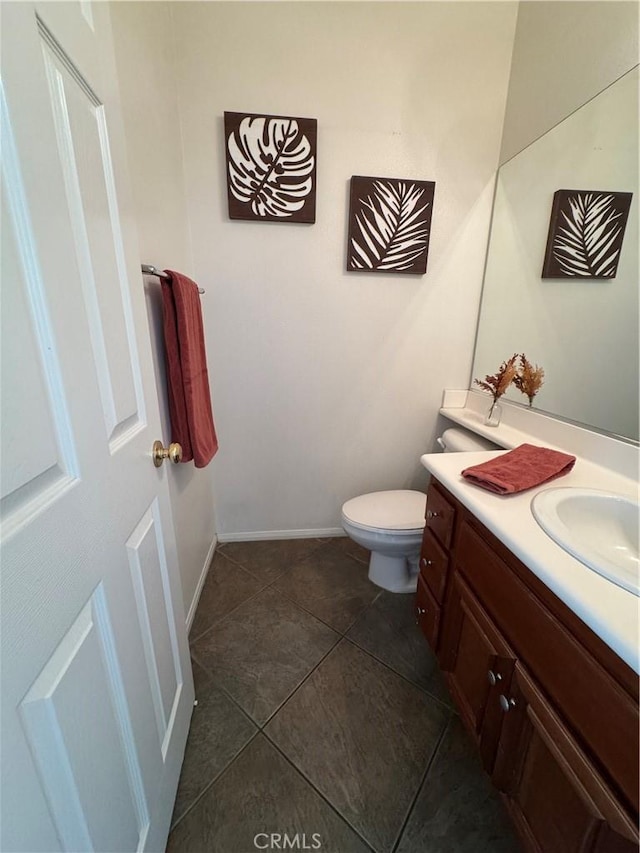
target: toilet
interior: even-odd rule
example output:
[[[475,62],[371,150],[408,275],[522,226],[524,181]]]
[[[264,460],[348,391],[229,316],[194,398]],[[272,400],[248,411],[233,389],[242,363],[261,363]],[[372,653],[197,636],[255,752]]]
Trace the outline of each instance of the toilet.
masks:
[[[371,552],[369,567],[369,579],[378,586],[391,592],[402,593],[416,592],[419,569],[419,557],[425,520],[426,497],[424,493],[412,490],[391,490],[374,492],[355,497],[345,502],[342,508],[342,527],[350,538]],[[451,428],[446,430],[436,443],[446,452],[473,451],[499,449],[497,445],[463,429]]]

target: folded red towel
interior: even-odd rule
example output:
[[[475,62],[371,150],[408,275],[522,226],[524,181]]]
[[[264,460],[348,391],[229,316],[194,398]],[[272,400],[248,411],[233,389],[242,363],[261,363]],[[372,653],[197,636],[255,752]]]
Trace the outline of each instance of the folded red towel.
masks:
[[[168,393],[172,434],[171,441],[180,443],[183,451],[182,462],[194,461],[196,467],[205,467],[218,449],[218,444],[212,414],[201,308],[197,284],[187,277],[171,270],[164,270],[170,278],[162,281],[163,307],[163,322],[166,354]]]
[[[509,494],[523,491],[566,474],[574,467],[575,457],[552,449],[527,444],[523,444],[513,450],[479,465],[469,467],[462,471],[462,476],[481,487],[499,494]]]

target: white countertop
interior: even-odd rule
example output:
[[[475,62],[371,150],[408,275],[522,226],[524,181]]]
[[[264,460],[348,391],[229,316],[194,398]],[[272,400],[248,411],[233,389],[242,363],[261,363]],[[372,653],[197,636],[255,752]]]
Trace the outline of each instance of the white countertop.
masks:
[[[507,451],[483,451],[466,453],[438,453],[422,455],[421,462],[426,468],[609,646],[636,672],[640,674],[639,634],[640,599],[591,570],[561,548],[537,524],[530,508],[533,497],[542,490],[559,486],[570,486],[611,491],[638,500],[638,488],[635,481],[579,457],[570,473],[551,482],[518,494],[500,496],[469,483],[460,475],[463,468],[482,463]],[[530,443],[540,443],[533,438],[529,436]]]

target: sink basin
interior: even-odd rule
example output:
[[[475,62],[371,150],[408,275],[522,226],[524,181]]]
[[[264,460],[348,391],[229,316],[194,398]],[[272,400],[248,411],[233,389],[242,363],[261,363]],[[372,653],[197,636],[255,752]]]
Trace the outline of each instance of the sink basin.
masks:
[[[640,508],[636,501],[613,493],[591,489],[562,487],[544,490],[533,498],[531,506],[534,517],[543,530],[561,547],[591,569],[623,588],[640,596],[639,522]]]

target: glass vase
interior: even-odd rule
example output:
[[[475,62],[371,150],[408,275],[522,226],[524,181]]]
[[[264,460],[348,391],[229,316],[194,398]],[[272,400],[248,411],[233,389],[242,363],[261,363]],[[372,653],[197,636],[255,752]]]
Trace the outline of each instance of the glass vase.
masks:
[[[497,399],[491,401],[491,403],[484,420],[485,425],[493,427],[497,427],[500,423],[502,412],[502,408]]]

